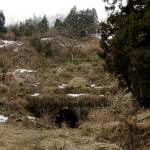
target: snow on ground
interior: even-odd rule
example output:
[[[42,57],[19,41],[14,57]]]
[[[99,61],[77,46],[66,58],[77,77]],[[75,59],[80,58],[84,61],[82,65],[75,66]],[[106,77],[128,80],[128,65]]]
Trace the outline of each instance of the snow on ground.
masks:
[[[1,40],[0,42],[2,42],[2,45],[1,43],[0,48],[3,48],[11,45],[15,45],[15,44],[19,46],[23,44],[22,42],[11,41],[5,40]]]
[[[97,87],[93,87],[96,88],[100,88],[100,89],[105,87],[103,86],[99,86]]]
[[[39,84],[40,83],[37,83],[33,84],[33,86],[37,87]]]
[[[35,93],[30,96],[39,96],[41,94],[37,93]]]
[[[37,72],[33,70],[21,69],[17,69],[12,73],[14,74],[19,72],[20,73],[29,72],[27,73],[35,72]]]
[[[5,45],[0,45],[0,49],[1,48],[5,47]]]
[[[100,95],[98,96],[105,97],[105,95],[104,95]]]
[[[101,88],[99,89],[104,88],[112,88],[114,86],[100,86],[96,87],[96,86],[93,88]]]
[[[9,118],[2,115],[0,115],[0,122],[6,122],[8,119]]]
[[[110,36],[109,35],[108,40],[110,40],[114,37],[112,36]]]
[[[65,47],[65,45],[64,44],[60,44],[60,46]]]
[[[37,87],[36,83],[35,85],[34,83],[33,86]]]
[[[18,52],[18,48],[17,48],[13,50],[15,51],[13,52]]]
[[[19,46],[23,44],[22,42],[18,42],[17,46],[18,45]]]
[[[76,97],[84,95],[87,95],[85,94],[67,94],[67,95],[72,97]]]
[[[100,39],[101,39],[101,38],[100,34],[96,33],[98,34],[93,34],[92,36],[97,38]]]
[[[50,40],[52,40],[52,38],[42,38],[41,41]]]
[[[27,116],[27,118],[34,122],[35,122],[35,117],[29,116]]]
[[[3,45],[9,45],[16,44],[16,42],[14,41],[3,40],[1,41],[5,44]]]
[[[60,88],[64,88],[68,85],[67,84],[63,84],[58,86]]]
[[[95,87],[94,83],[93,85],[92,83],[91,87]]]

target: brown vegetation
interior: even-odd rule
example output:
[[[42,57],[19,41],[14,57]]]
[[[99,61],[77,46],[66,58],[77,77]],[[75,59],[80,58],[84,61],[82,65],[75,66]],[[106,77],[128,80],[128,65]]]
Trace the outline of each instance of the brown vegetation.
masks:
[[[24,43],[18,47],[18,51],[14,53],[15,44],[5,48],[0,48],[0,65],[4,66],[8,69],[6,73],[3,73],[4,78],[0,80],[0,114],[10,117],[6,123],[0,123],[0,149],[6,150],[9,149],[39,149],[44,150],[53,149],[58,150],[62,149],[67,150],[82,150],[87,149],[91,150],[95,149],[104,150],[149,150],[150,146],[149,139],[149,131],[150,115],[149,110],[141,109],[134,101],[132,94],[123,89],[119,88],[118,81],[111,75],[104,71],[103,66],[104,62],[98,58],[96,54],[99,46],[99,42],[97,39],[90,37],[83,37],[80,41],[76,48],[79,50],[75,56],[75,62],[69,62],[67,55],[67,50],[59,45],[56,41],[51,42],[54,52],[54,58],[48,58],[42,53],[38,53],[29,43],[28,39],[21,37],[20,40]],[[89,113],[79,123],[79,127],[76,129],[68,129],[67,127],[63,127],[63,129],[57,129],[54,125],[56,113],[56,105],[85,106],[92,106],[92,109],[89,109]],[[29,69],[37,72],[13,73],[17,69]],[[87,94],[77,97],[71,97],[66,94]],[[30,115],[35,117],[35,122],[28,118]],[[30,96],[35,93],[39,93],[39,96]],[[63,88],[58,88],[63,84],[67,85]],[[9,39],[14,38],[10,36]],[[0,73],[2,76],[2,70]]]

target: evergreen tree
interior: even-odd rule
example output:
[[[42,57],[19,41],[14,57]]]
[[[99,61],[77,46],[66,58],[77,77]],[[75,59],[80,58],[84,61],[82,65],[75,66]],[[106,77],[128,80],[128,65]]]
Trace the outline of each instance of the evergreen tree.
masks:
[[[52,57],[53,55],[51,46],[51,42],[50,41],[48,42],[44,45],[44,49],[45,55],[46,56]]]
[[[95,33],[98,23],[98,19],[96,11],[94,8],[91,11],[90,9],[82,10],[78,11],[76,6],[74,6],[70,11],[66,18],[65,18],[64,22],[59,21],[61,20],[56,19],[55,24],[55,28],[58,29],[62,28],[67,30],[70,33],[68,34],[73,34],[71,33],[78,35],[76,34],[80,35],[80,32],[85,31],[92,32],[94,31]]]
[[[4,28],[5,22],[5,17],[2,11],[0,11],[0,33],[5,33],[7,31],[5,27]]]
[[[47,32],[49,27],[48,21],[46,16],[44,14],[44,16],[40,23],[39,22],[39,27],[42,33],[45,32]]]
[[[107,71],[111,72],[118,76],[120,80],[124,82],[125,84],[134,95],[140,104],[144,105],[146,107],[150,107],[150,45],[149,41],[150,37],[150,0],[128,0],[126,6],[124,6],[120,3],[119,8],[120,6],[120,11],[115,12],[115,7],[118,2],[121,2],[121,0],[113,0],[110,6],[105,8],[109,11],[112,11],[106,22],[101,22],[99,30],[101,35],[101,46],[105,52],[99,54],[105,59]],[[110,0],[103,0],[108,2]]]
[[[62,29],[63,27],[63,23],[58,17],[55,22],[54,26],[58,31]]]

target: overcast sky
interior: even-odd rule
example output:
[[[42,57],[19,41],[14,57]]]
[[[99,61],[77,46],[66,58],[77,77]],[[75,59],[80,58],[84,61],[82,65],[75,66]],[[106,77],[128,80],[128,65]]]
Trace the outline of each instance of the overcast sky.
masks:
[[[75,5],[76,5],[78,10],[82,9],[91,8],[89,9],[95,8],[97,12],[100,21],[106,18],[105,5],[102,1],[103,0],[1,0],[0,7],[0,9],[1,11],[2,9],[6,19],[6,25],[9,23],[13,23],[17,21],[21,21],[31,17],[33,17],[34,12],[36,16],[42,16],[45,14],[49,17],[59,13],[63,14],[67,14],[71,8]]]

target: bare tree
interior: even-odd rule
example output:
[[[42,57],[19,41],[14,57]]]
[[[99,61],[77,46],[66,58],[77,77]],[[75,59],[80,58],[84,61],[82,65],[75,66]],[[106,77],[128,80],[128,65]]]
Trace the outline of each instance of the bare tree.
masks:
[[[62,20],[58,18],[56,19],[55,24],[54,26],[57,31],[57,35],[60,35],[69,37],[69,40],[66,42],[62,37],[58,36],[56,37],[69,51],[72,62],[74,57],[75,51],[75,47],[77,44],[77,42],[81,36],[86,35],[86,31],[89,31],[89,33],[95,32],[98,23],[97,18],[97,14],[95,9],[94,8],[91,10],[89,9],[78,11],[75,5],[70,11],[70,12],[64,20]]]
[[[78,44],[78,42],[80,38],[81,32],[83,29],[79,29],[79,28],[74,31],[70,25],[66,25],[65,27],[61,27],[61,30],[57,31],[55,37],[57,41],[61,43],[61,45],[68,49],[69,54],[71,59],[71,61],[73,61],[75,52],[75,48]],[[64,37],[69,37],[69,40],[66,41]]]

